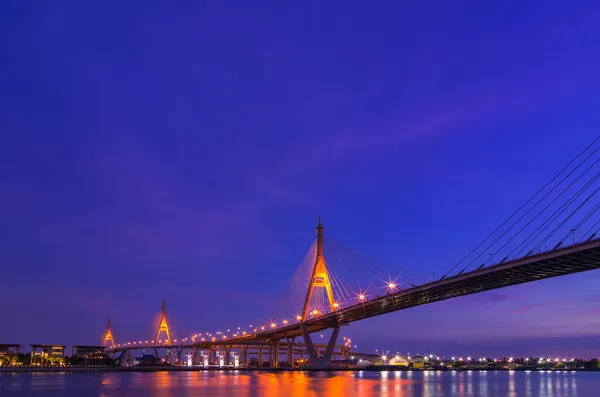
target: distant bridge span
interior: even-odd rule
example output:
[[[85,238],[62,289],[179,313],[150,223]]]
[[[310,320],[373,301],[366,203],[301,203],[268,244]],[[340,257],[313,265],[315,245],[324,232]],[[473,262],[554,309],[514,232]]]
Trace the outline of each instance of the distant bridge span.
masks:
[[[342,357],[348,357],[349,345],[335,345],[339,327],[353,322],[426,304],[505,287],[592,270],[600,268],[600,238],[579,244],[479,269],[367,300],[332,312],[287,325],[274,327],[237,337],[230,337],[226,339],[189,341],[185,343],[159,344],[146,343],[125,345],[108,348],[107,352],[115,353],[130,349],[172,348],[178,350],[179,355],[185,347],[196,351],[205,349],[209,350],[239,348],[245,357],[247,348],[255,348],[260,351],[261,362],[263,346],[273,363],[278,364],[278,355],[287,351],[290,358],[297,352],[305,351],[311,358],[311,362],[319,362],[321,356],[325,356],[325,361],[320,361],[323,366],[330,365],[331,356],[341,354]],[[334,333],[328,344],[312,344],[309,334],[333,328]],[[294,343],[296,337],[304,337],[304,343]],[[280,343],[287,348],[280,351]]]
[[[592,270],[600,268],[600,238],[579,244],[487,267],[389,294],[344,308],[325,315],[307,320],[303,323],[311,333],[341,325],[346,325],[356,321],[402,310],[417,306],[472,294],[545,279]],[[241,338],[240,340],[258,339],[265,340],[301,336],[302,332],[299,322],[287,326],[261,332]]]
[[[316,240],[292,279],[292,303],[296,312],[295,321],[284,320],[237,332],[198,335],[182,340],[195,351],[217,347],[239,346],[242,351],[247,345],[266,346],[274,357],[271,362],[276,366],[280,342],[288,345],[288,362],[293,355],[295,338],[302,337],[311,367],[329,368],[336,346],[336,342],[340,327],[361,320],[426,304],[477,293],[596,269],[600,267],[600,192],[600,135],[595,140],[543,186],[445,275],[434,282],[403,269],[399,274],[363,257],[361,253],[330,240],[328,251],[334,253],[328,263],[325,258],[324,228],[320,218],[316,230]],[[163,303],[160,325],[152,346],[160,347],[175,346],[171,341]],[[310,334],[328,329],[333,330],[324,352],[312,342]],[[104,346],[111,346],[110,351],[129,348],[130,343],[115,346],[110,329],[110,320]],[[379,293],[370,298],[362,288],[366,283],[370,287],[379,288]],[[495,254],[503,258],[497,265],[492,265]],[[403,279],[410,277],[421,277],[417,283]],[[455,276],[448,276],[459,266],[464,266]],[[466,271],[476,263],[481,264],[476,270]],[[349,285],[356,280],[359,285]],[[399,275],[392,280],[392,273]],[[158,338],[162,332],[166,338]]]

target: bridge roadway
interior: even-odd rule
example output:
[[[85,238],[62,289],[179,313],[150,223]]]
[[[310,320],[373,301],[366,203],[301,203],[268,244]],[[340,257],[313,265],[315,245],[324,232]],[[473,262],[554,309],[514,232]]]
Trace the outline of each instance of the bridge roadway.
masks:
[[[205,351],[210,353],[212,364],[218,363],[217,352],[225,352],[238,351],[242,365],[247,365],[249,355],[255,355],[260,366],[264,363],[264,355],[268,355],[268,361],[272,363],[276,368],[279,364],[281,354],[286,355],[286,362],[292,362],[295,356],[303,358],[309,356],[306,344],[297,342],[293,339],[282,341],[278,341],[275,344],[271,341],[259,340],[250,340],[234,341],[231,339],[227,340],[204,341],[200,343],[175,343],[171,344],[159,343],[155,345],[152,343],[129,343],[105,349],[105,353],[117,355],[116,354],[134,350],[144,350],[167,349],[175,350],[177,355],[178,361],[181,362],[181,354],[186,349],[193,351],[194,361],[198,365],[198,352]],[[332,358],[346,360],[349,358],[350,346],[346,344],[335,345],[332,354]],[[327,350],[328,345],[324,343],[313,343],[319,355]],[[231,357],[225,353],[224,360],[226,364],[230,364]]]
[[[317,332],[340,325],[347,325],[353,322],[421,305],[486,291],[600,268],[600,238],[564,248],[546,252],[475,270],[386,295],[347,307],[325,315],[306,320],[304,324],[310,333]],[[286,338],[302,336],[302,331],[299,322],[286,326],[268,330],[240,338],[230,339],[229,343],[238,340],[280,340]]]
[[[309,333],[318,332],[364,319],[402,310],[421,305],[486,291],[600,268],[600,238],[582,243],[502,263],[460,274],[397,292],[391,293],[326,314],[306,320],[303,324]],[[180,345],[173,345],[174,348],[190,348],[194,349],[215,348],[231,346],[255,345],[275,342],[303,336],[300,323],[296,322],[282,327],[272,328],[243,336],[213,341],[198,341]],[[153,345],[133,345],[111,348],[106,351],[115,352],[130,349],[153,348]],[[169,346],[155,346],[159,348]]]

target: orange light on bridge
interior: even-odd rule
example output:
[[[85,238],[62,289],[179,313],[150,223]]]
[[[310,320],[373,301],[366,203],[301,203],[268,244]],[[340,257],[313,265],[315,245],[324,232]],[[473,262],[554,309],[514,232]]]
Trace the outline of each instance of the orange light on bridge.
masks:
[[[396,284],[394,283],[388,283],[388,288],[392,290],[396,288]]]
[[[362,301],[366,299],[365,295],[364,294],[360,294],[358,297],[360,301]]]
[[[288,324],[288,321],[286,320],[281,321],[284,323],[282,324]]]
[[[276,324],[274,323],[269,324],[271,325],[271,328],[275,328],[276,326]]]
[[[334,303],[333,306],[334,307],[336,308],[340,306],[339,305],[338,303]]]
[[[298,315],[297,314],[296,318],[298,321],[302,320],[302,316]]]

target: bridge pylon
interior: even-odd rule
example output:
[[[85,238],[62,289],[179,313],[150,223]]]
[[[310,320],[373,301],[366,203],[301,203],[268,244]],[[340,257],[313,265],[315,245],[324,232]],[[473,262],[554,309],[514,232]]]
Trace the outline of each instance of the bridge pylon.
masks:
[[[329,305],[332,313],[336,311],[337,305],[335,301],[327,268],[324,256],[324,228],[320,217],[316,230],[317,234],[317,246],[315,262],[300,322],[300,326],[307,351],[309,355],[312,368],[331,368],[331,360],[335,346],[340,327],[337,325],[333,327],[333,331],[324,354],[320,357],[310,337],[310,333],[309,329],[305,323],[309,319],[310,309],[310,302],[315,288],[324,288],[326,292]],[[321,313],[313,313],[317,316]]]
[[[335,301],[331,285],[331,283],[324,256],[324,228],[322,224],[321,217],[319,217],[319,222],[316,229],[317,237],[317,245],[315,262],[307,294],[302,313],[302,320],[306,320],[310,314],[310,302],[314,292],[315,288],[324,288],[326,291],[328,303],[332,312],[335,312],[337,305]]]
[[[115,346],[114,338],[113,337],[111,327],[111,321],[110,317],[108,317],[108,321],[107,328],[105,335],[103,339],[103,346],[105,347],[114,348]]]
[[[165,338],[163,345],[171,345],[171,339],[170,332],[167,321],[166,304],[163,300],[162,304],[160,320],[159,325],[156,336],[154,342],[154,348],[159,342],[161,334],[164,334]]]

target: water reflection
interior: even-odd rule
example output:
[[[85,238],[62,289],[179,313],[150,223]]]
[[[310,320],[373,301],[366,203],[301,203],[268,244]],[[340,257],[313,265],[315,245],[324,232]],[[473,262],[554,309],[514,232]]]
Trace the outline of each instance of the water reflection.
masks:
[[[286,372],[199,371],[191,372],[76,374],[0,374],[0,397],[22,397],[34,395],[76,397],[82,396],[115,397],[131,396],[156,397],[232,396],[239,397],[306,397],[326,396],[389,397],[474,397],[483,396],[496,397],[539,396],[556,397],[595,396],[600,386],[600,373],[548,372],[541,371],[505,372],[452,372],[434,371],[412,372],[389,371],[375,372]]]

